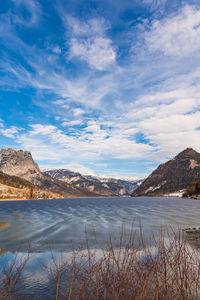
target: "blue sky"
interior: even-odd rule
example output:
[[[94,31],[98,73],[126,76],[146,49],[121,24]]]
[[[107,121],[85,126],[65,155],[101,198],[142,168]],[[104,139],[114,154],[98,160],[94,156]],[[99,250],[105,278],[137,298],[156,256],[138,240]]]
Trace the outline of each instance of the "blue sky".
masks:
[[[134,0],[104,0],[99,1],[63,0],[52,1],[32,0],[5,0],[0,2],[0,136],[1,148],[12,147],[31,151],[34,158],[41,167],[64,167],[84,173],[104,174],[110,176],[125,176],[142,177],[148,175],[156,166],[175,155],[188,146],[200,152],[200,1]]]

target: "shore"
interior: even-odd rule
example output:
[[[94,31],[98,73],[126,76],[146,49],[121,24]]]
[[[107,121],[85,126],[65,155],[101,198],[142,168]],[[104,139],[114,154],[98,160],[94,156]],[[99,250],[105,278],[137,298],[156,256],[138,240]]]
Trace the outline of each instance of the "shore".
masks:
[[[0,199],[0,202],[9,201],[30,201],[35,200],[33,201],[38,200],[47,200],[58,199],[71,198],[69,197],[57,197],[53,198],[33,198],[35,199],[31,198],[33,199],[19,198],[21,199],[17,198],[8,198]]]
[[[50,198],[38,199],[28,199],[22,198],[24,199],[18,199],[20,198],[17,199],[13,198],[15,199],[6,198],[4,199],[0,199],[0,202],[11,201],[24,201],[39,200],[49,200],[54,198]],[[61,199],[63,198],[58,198]]]
[[[28,199],[12,199],[6,198],[8,199],[0,199],[0,202],[7,201],[19,201],[30,200]]]

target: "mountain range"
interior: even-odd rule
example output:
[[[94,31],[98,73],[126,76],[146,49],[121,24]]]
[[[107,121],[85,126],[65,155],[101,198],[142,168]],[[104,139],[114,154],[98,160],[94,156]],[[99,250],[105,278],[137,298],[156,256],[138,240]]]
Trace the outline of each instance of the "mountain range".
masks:
[[[24,179],[32,184],[37,188],[61,195],[64,197],[78,197],[101,196],[115,196],[130,195],[133,191],[141,182],[141,180],[129,181],[114,179],[109,179],[107,178],[101,179],[97,177],[89,176],[85,176],[78,173],[63,169],[61,170],[55,170],[49,171],[42,173],[38,165],[34,161],[30,152],[28,151],[17,150],[10,148],[0,149],[0,171],[11,176],[16,176],[20,178]]]
[[[153,171],[151,175],[147,177],[137,189],[133,192],[132,196],[156,196],[171,195],[179,193],[184,194],[188,187],[192,182],[197,181],[200,177],[200,154],[191,148],[187,148],[172,159],[163,164],[159,165],[157,169]]]
[[[131,194],[141,183],[144,179],[136,180],[125,180],[113,178],[109,178],[105,177],[83,175],[77,172],[73,172],[66,169],[57,169],[53,170],[47,170],[42,173],[53,178],[69,184],[75,188],[80,189],[83,191],[89,191],[97,195],[108,196],[116,195],[117,196],[126,196]]]
[[[0,149],[0,183],[2,191],[10,190],[11,185],[15,189],[12,194],[21,195],[22,198],[24,194],[40,197],[46,197],[47,193],[49,197],[79,197],[102,196],[167,196],[180,194],[191,197],[200,193],[200,153],[190,148],[185,149],[172,159],[163,164],[159,165],[157,169],[152,172],[145,180],[124,180],[122,179],[83,175],[66,169],[57,169],[47,170],[42,172],[39,167],[34,161],[30,152],[10,148]]]
[[[35,186],[41,189],[50,191],[61,195],[65,197],[71,197],[75,196],[79,197],[85,195],[82,191],[75,189],[70,185],[64,182],[59,181],[43,174],[40,170],[38,165],[34,161],[30,152],[28,151],[17,150],[10,148],[0,149],[0,171],[7,174],[12,176],[16,176],[26,180],[33,184]],[[88,196],[92,195],[90,192]]]

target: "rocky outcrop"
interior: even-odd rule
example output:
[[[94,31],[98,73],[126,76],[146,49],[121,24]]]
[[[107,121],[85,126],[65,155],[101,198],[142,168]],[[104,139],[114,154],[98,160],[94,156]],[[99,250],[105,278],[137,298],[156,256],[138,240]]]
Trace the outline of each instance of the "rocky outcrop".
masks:
[[[191,182],[196,180],[200,178],[200,154],[191,148],[187,148],[176,156],[175,158],[159,166],[133,193],[132,196],[160,196],[169,194],[180,191],[180,190],[184,191],[191,183]]]
[[[5,173],[9,175],[17,176],[26,180],[36,185],[38,185],[40,180],[43,176],[38,166],[33,160],[31,153],[27,151],[18,150],[18,151],[11,148],[8,148],[0,150],[0,170]]]

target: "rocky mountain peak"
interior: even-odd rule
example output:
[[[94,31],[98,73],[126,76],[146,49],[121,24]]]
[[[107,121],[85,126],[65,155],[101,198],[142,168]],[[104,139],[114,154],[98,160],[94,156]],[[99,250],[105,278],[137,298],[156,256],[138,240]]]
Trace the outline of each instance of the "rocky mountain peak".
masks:
[[[42,175],[38,166],[34,161],[30,152],[21,150],[16,150],[12,148],[6,148],[0,150],[0,171],[1,171],[9,175],[13,175],[29,180],[35,175],[35,176]]]
[[[186,158],[190,158],[190,157],[194,158],[196,156],[200,156],[200,154],[193,149],[191,148],[186,148],[186,149],[179,153],[175,158],[175,159]]]
[[[31,153],[29,151],[17,150],[16,150],[12,148],[5,148],[0,150],[0,157],[16,157],[20,158],[18,157],[25,158],[23,157],[30,158],[31,158],[33,161]]]
[[[181,152],[171,160],[161,165],[155,170],[152,173],[134,192],[133,195],[136,196],[146,195],[149,196],[160,196],[173,193],[184,190],[190,185],[192,181],[197,181],[200,177],[200,153],[196,152],[193,148],[187,148]]]

